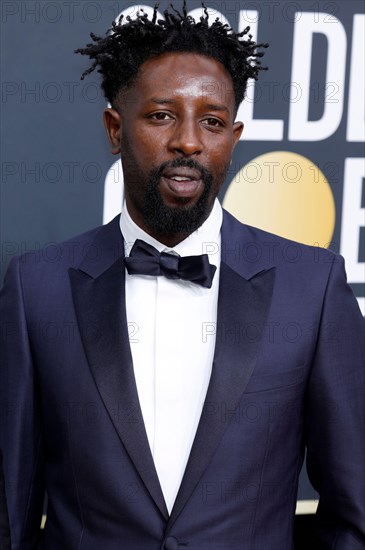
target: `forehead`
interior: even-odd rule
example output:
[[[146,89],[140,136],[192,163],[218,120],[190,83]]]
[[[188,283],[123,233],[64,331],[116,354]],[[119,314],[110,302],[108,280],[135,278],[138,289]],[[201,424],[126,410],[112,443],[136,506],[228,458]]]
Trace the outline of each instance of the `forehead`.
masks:
[[[207,102],[213,100],[230,108],[234,109],[234,95],[232,78],[226,69],[219,61],[199,54],[191,53],[170,52],[147,60],[141,67],[136,80],[130,91],[147,101],[155,97],[173,97],[177,99],[200,99]]]

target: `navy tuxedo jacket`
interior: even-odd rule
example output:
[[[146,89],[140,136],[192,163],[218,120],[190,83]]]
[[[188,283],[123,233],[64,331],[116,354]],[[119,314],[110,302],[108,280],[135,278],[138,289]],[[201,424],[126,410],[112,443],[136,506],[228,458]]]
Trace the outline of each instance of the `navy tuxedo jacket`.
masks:
[[[225,213],[222,230],[221,265],[215,354],[209,387],[186,470],[172,512],[169,517],[149,447],[135,385],[129,338],[125,309],[123,246],[118,217],[110,223],[64,243],[12,260],[2,294],[1,440],[4,462],[7,501],[13,550],[87,550],[290,550],[299,474],[307,447],[309,476],[320,497],[318,516],[322,549],[354,550],[365,548],[364,413],[363,319],[345,277],[342,257],[322,249],[301,245],[244,225]],[[39,529],[45,488],[48,495],[47,523],[42,534]]]

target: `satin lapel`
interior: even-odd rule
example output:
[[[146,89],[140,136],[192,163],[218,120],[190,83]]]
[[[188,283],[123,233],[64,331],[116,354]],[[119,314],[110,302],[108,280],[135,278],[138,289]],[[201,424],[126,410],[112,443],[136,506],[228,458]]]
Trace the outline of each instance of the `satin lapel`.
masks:
[[[223,435],[228,426],[228,422],[221,422],[222,405],[227,410],[233,411],[239,402],[253,371],[259,346],[259,340],[250,331],[262,327],[267,315],[271,301],[275,270],[271,269],[258,273],[248,281],[226,264],[222,262],[221,267],[218,306],[216,344],[211,377],[203,410],[186,469],[169,521],[168,528],[174,523],[200,479],[218,446]]]
[[[82,270],[73,269],[69,272],[75,309],[85,351],[94,379],[112,422],[141,478],[164,518],[168,519],[168,513],[151,454],[139,403],[133,369],[132,359],[129,342],[125,308],[125,274],[123,258],[120,258],[95,279]]]

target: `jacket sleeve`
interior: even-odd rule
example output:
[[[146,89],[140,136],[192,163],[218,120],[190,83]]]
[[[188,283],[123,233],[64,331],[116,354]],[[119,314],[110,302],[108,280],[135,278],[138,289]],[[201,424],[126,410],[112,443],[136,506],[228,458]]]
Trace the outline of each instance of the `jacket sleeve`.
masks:
[[[317,514],[320,548],[324,550],[360,550],[365,548],[365,377],[364,348],[364,322],[355,298],[346,282],[343,258],[335,255],[328,281],[322,312],[320,328],[308,391],[306,423],[307,467],[310,480],[320,496]]]
[[[23,298],[20,274],[21,259],[15,257],[10,264],[0,296],[1,350],[0,377],[0,447],[3,453],[4,477],[12,546],[12,550],[30,550],[36,548],[39,537],[44,493],[43,470],[43,454],[37,394],[37,380],[32,361],[32,355]]]

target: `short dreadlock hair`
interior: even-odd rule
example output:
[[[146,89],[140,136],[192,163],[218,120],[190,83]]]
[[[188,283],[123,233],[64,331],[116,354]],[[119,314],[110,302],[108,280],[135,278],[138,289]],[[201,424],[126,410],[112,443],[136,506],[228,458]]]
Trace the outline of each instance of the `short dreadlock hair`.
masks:
[[[93,61],[92,65],[82,74],[81,79],[99,67],[98,72],[102,74],[102,88],[107,100],[114,105],[120,91],[132,85],[136,80],[140,67],[146,60],[168,52],[185,52],[196,53],[217,60],[228,70],[233,82],[236,110],[244,98],[248,79],[257,79],[260,70],[265,69],[258,59],[264,55],[258,48],[267,47],[267,44],[258,44],[253,41],[249,26],[239,33],[234,32],[227,24],[220,22],[218,18],[210,25],[208,24],[209,16],[206,6],[202,3],[204,13],[198,22],[187,14],[186,0],[184,0],[181,14],[171,3],[170,9],[163,10],[164,19],[157,19],[158,3],[154,7],[153,15],[151,19],[141,9],[134,19],[127,15],[125,22],[122,14],[118,22],[114,22],[104,38],[91,33],[94,43],[87,44],[85,48],[80,48],[74,51],[90,57]]]

